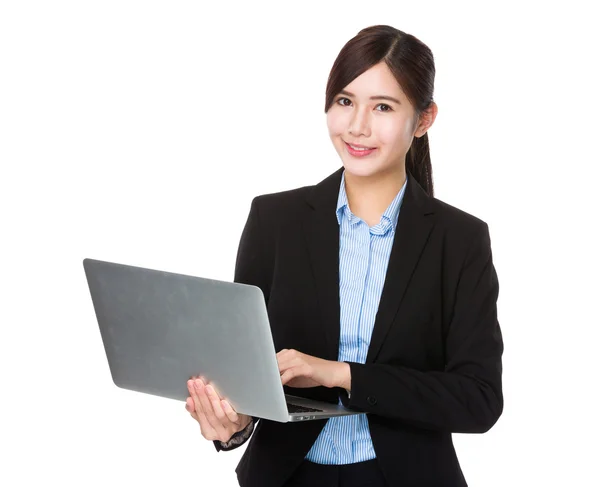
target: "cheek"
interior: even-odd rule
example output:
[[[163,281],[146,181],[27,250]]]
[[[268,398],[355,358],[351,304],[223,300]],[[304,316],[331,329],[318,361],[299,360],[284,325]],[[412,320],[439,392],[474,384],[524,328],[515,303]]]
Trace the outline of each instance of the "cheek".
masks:
[[[387,146],[394,147],[407,144],[410,139],[410,127],[406,124],[396,123],[398,124],[386,124],[378,127],[377,138],[381,143]]]
[[[340,136],[344,131],[344,127],[345,125],[343,116],[336,112],[335,108],[331,108],[327,115],[327,125],[330,137]]]

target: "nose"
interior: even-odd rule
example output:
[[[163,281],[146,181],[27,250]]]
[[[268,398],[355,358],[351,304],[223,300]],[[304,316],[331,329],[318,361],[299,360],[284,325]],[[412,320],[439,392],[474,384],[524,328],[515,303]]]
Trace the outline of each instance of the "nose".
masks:
[[[354,110],[348,129],[349,134],[355,137],[363,136],[368,137],[370,136],[369,115],[368,110]]]

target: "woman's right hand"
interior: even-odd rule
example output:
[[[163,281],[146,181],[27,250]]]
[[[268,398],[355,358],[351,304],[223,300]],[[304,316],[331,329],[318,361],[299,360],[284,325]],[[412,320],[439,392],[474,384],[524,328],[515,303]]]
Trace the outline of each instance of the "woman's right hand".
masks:
[[[229,441],[234,434],[245,429],[252,420],[252,417],[244,414],[238,414],[226,400],[222,400],[217,392],[210,384],[206,386],[202,379],[197,377],[193,377],[187,382],[188,390],[191,396],[187,398],[185,408],[200,425],[201,433],[204,438],[212,441],[217,440],[223,442]]]

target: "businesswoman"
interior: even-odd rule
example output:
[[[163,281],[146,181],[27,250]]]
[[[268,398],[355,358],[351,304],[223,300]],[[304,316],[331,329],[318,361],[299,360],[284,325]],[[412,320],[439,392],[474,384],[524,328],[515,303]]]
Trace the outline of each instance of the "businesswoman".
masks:
[[[498,280],[492,259],[488,224],[434,197],[427,131],[436,119],[437,107],[433,100],[435,67],[431,50],[416,38],[389,26],[379,25],[363,29],[343,47],[333,65],[326,89],[325,109],[330,138],[344,166],[318,184],[254,198],[238,249],[234,281],[259,286],[265,295],[282,381],[286,393],[342,404],[363,414],[294,423],[280,423],[239,414],[199,377],[187,382],[190,393],[185,409],[200,423],[202,436],[213,441],[217,450],[232,450],[251,438],[236,471],[241,487],[467,486],[452,443],[451,433],[485,433],[496,423],[504,407],[501,381],[503,344],[497,317]]]

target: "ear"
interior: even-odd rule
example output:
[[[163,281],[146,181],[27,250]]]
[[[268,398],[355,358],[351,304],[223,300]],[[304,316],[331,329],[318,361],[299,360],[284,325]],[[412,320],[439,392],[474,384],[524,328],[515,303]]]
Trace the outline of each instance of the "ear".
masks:
[[[428,108],[423,111],[418,121],[418,124],[414,133],[414,137],[418,138],[424,135],[434,122],[438,112],[438,108],[436,103],[432,101]]]

